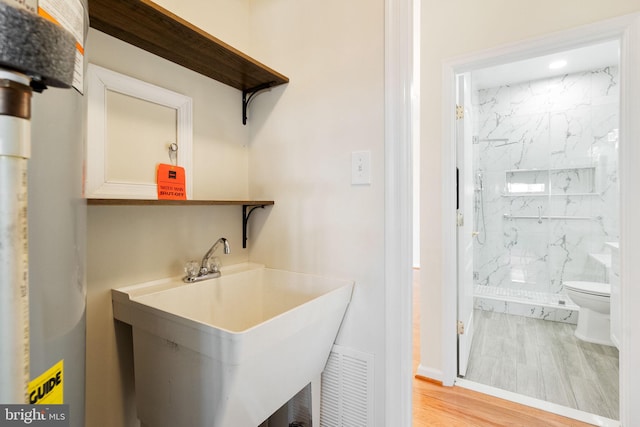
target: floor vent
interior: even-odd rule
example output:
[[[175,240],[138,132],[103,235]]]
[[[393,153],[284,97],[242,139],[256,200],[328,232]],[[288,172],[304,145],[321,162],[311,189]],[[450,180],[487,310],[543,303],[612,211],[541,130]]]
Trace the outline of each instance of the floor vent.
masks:
[[[321,400],[320,409],[320,427],[368,427],[373,425],[373,370],[374,360],[372,355],[353,350],[342,346],[334,345],[322,376]]]

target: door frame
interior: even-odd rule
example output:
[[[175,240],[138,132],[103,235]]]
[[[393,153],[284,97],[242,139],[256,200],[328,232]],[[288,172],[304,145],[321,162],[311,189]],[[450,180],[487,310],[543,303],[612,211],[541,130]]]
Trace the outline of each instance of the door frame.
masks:
[[[443,362],[442,373],[443,385],[453,386],[457,376],[456,316],[457,293],[455,284],[457,280],[456,258],[457,254],[456,230],[455,179],[456,155],[454,110],[455,106],[455,75],[461,73],[487,67],[580,47],[608,40],[621,40],[620,63],[620,141],[640,141],[640,80],[640,14],[631,14],[530,40],[454,58],[443,63],[442,130],[442,171],[443,175],[442,216],[443,245],[442,250],[442,357]],[[640,407],[633,405],[633,396],[640,396],[640,373],[634,370],[633,361],[640,360],[640,331],[634,329],[632,323],[633,304],[640,306],[640,264],[636,261],[640,255],[640,245],[631,243],[635,240],[640,240],[640,221],[633,221],[640,217],[640,200],[634,193],[633,183],[640,182],[640,144],[621,142],[619,148],[620,210],[620,239],[621,315],[622,332],[620,356],[620,423],[625,426],[640,425]]]
[[[384,336],[385,344],[384,367],[384,418],[383,425],[412,426],[412,214],[413,182],[412,163],[412,135],[414,118],[412,92],[414,80],[413,70],[414,42],[414,10],[417,0],[385,0],[385,119],[385,154],[384,158],[385,176],[385,280],[385,325]]]
[[[458,329],[462,326],[463,332],[458,331],[456,336],[457,342],[457,373],[462,376],[466,374],[475,327],[473,311],[473,225],[474,181],[472,153],[472,129],[473,115],[470,91],[471,76],[469,72],[455,75],[456,107],[456,129],[454,138],[456,143],[457,195],[457,276],[456,284],[457,290],[456,310],[457,314]],[[462,117],[458,117],[458,110],[461,106],[463,111]]]

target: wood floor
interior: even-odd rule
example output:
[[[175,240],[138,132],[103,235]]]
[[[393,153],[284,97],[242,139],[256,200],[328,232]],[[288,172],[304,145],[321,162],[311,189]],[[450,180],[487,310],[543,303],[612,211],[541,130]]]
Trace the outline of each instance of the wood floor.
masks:
[[[475,427],[492,426],[553,427],[568,426],[577,427],[590,425],[584,423],[476,392],[458,387],[444,387],[437,383],[419,378],[415,378],[413,382],[413,427],[429,426],[456,427]],[[419,361],[419,312],[418,308],[419,294],[419,272],[415,269],[414,280],[414,373]]]
[[[584,423],[479,393],[458,387],[445,387],[430,381],[415,378],[413,390],[413,427],[432,426],[454,427],[509,426],[535,427],[586,426],[590,425]]]

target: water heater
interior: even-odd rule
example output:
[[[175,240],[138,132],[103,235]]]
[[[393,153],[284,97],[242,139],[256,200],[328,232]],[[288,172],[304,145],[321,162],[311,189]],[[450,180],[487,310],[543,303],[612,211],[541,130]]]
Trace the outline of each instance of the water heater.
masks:
[[[84,426],[85,367],[85,319],[86,297],[85,264],[86,206],[82,197],[82,178],[84,126],[83,77],[85,65],[83,48],[88,26],[87,0],[0,0],[0,309],[0,404],[61,403],[68,405],[69,426]]]

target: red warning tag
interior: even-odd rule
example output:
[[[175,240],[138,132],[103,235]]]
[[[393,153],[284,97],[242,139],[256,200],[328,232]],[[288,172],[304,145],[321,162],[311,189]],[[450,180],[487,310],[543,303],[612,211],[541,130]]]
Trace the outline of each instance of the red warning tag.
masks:
[[[185,172],[184,168],[167,164],[159,164],[157,168],[157,191],[159,200],[186,200]]]

